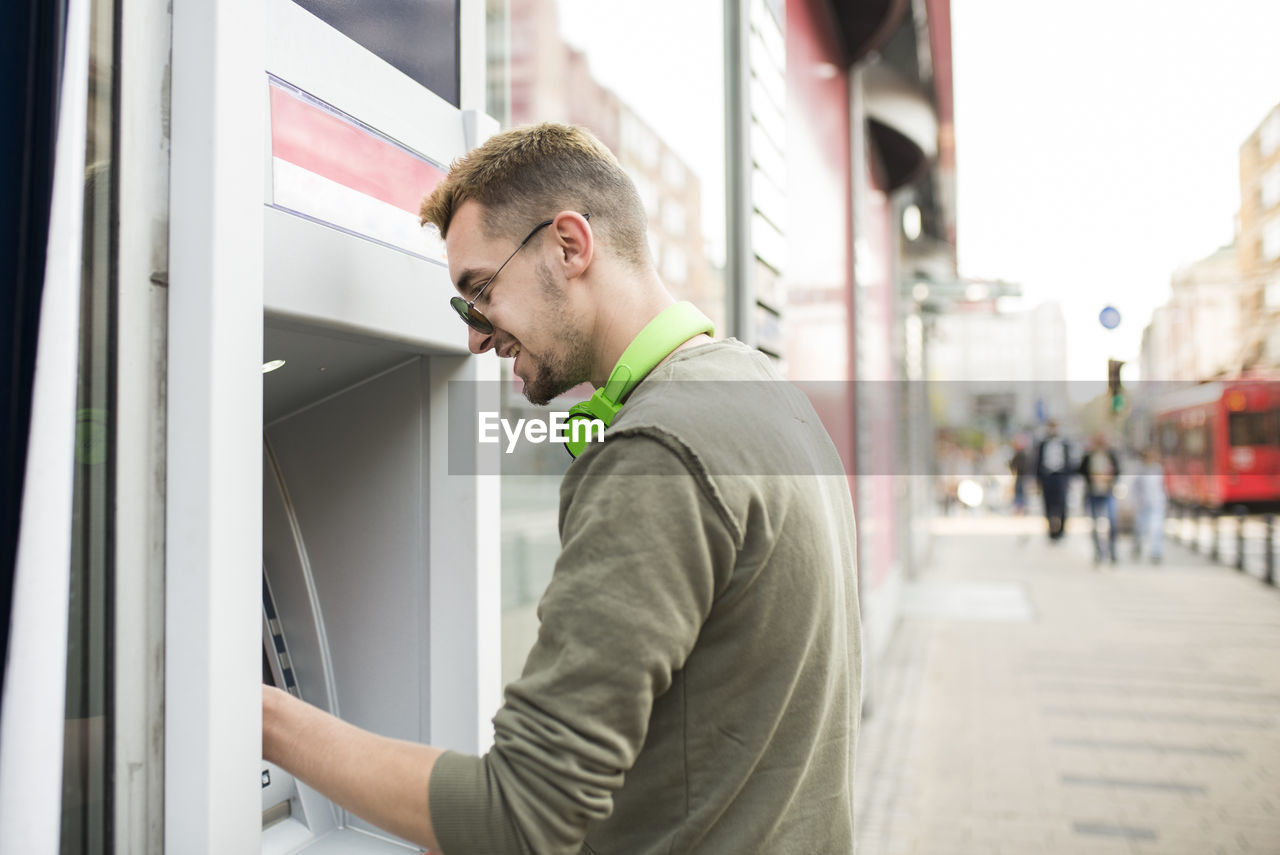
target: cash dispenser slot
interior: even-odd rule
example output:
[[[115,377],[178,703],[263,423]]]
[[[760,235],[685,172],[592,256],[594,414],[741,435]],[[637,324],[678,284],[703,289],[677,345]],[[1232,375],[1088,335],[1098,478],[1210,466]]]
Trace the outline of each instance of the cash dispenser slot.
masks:
[[[262,766],[262,825],[265,829],[292,816],[292,801],[297,795],[297,788],[294,778],[286,772],[273,764],[263,761]]]

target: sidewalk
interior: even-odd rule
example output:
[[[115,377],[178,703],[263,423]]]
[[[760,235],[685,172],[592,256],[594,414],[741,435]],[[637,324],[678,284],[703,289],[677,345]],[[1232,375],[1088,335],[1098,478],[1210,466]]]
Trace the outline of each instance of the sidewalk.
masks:
[[[1125,563],[1094,570],[1086,521],[1074,521],[1064,542],[1051,546],[1043,534],[1043,519],[950,518],[934,521],[934,568],[908,587],[903,620],[874,681],[874,706],[864,719],[858,755],[856,803],[860,855],[974,855],[1055,853],[1197,855],[1280,852],[1280,592],[1167,541],[1164,565]]]

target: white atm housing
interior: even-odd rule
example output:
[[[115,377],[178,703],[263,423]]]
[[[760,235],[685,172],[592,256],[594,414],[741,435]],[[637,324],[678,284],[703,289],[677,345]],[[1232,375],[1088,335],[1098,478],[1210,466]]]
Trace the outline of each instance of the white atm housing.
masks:
[[[349,162],[355,180],[312,175],[281,159],[281,103],[292,104],[361,144],[380,145],[442,168],[498,129],[480,110],[483,85],[483,9],[460,3],[461,109],[441,98],[290,0],[269,0],[262,6],[265,41],[254,119],[265,117],[262,154],[262,359],[285,361],[282,368],[262,376],[261,455],[219,473],[248,506],[261,501],[260,527],[249,531],[243,520],[197,519],[213,544],[227,538],[261,542],[262,583],[244,567],[219,580],[216,562],[186,572],[211,576],[170,584],[166,614],[166,708],[165,839],[171,851],[231,851],[259,833],[262,853],[418,851],[342,811],[277,768],[241,762],[260,754],[260,730],[221,726],[220,721],[255,722],[258,679],[280,681],[285,666],[300,697],[364,728],[386,735],[475,753],[486,750],[500,697],[497,476],[450,475],[450,471],[497,471],[497,461],[449,459],[448,383],[498,379],[497,361],[468,353],[465,327],[445,305],[452,291],[444,262],[426,232],[404,231],[394,209],[372,205],[368,228],[343,216],[343,202],[378,184],[378,163]],[[183,469],[170,474],[170,533],[185,526]],[[211,679],[207,669],[185,668],[175,656],[197,663],[235,661],[236,676]],[[227,757],[245,795],[200,798],[220,788]],[[241,431],[247,414],[211,409],[211,437],[225,424]],[[201,323],[198,314],[177,316],[170,336],[186,334]],[[191,367],[171,355],[171,385]],[[169,578],[174,579],[183,546],[169,548]],[[454,442],[482,454],[497,455],[496,447]],[[215,590],[213,606],[186,592]],[[186,393],[177,388],[169,400],[180,408]],[[275,614],[261,606],[269,588]],[[174,99],[184,96],[175,70]],[[220,678],[235,691],[210,688]],[[287,658],[278,655],[278,637],[287,645]]]

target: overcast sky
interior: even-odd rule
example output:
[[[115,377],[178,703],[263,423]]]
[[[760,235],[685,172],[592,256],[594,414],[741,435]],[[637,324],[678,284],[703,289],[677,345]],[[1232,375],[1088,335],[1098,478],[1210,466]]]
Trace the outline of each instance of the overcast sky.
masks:
[[[1210,4],[1197,0],[1079,0],[1069,4],[1003,0],[952,0],[957,155],[959,264],[962,276],[1004,278],[1021,283],[1029,303],[1060,300],[1068,323],[1068,378],[1102,379],[1108,356],[1136,360],[1142,331],[1155,307],[1168,299],[1171,272],[1231,241],[1239,202],[1238,147],[1280,99],[1280,0],[1223,0]],[[1097,314],[1110,302],[1124,318],[1114,333],[1102,329]]]

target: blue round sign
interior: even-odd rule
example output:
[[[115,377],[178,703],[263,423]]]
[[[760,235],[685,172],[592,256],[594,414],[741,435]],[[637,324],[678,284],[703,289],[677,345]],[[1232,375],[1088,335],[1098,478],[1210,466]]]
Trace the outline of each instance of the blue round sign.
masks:
[[[1121,316],[1118,310],[1112,306],[1106,306],[1101,312],[1099,316],[1099,320],[1103,327],[1107,329],[1114,329],[1119,326],[1121,320]]]

